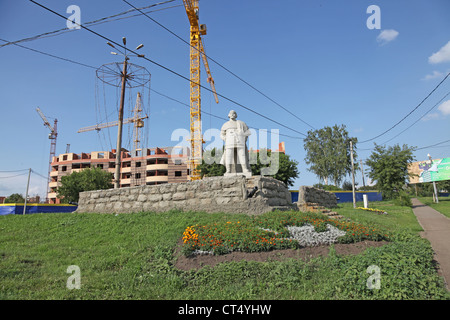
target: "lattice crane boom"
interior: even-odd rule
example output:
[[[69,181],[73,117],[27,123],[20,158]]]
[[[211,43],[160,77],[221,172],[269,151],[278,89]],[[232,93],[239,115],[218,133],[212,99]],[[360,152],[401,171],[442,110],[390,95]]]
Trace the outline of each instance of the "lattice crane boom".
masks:
[[[190,24],[190,134],[191,152],[189,161],[190,179],[195,180],[201,179],[200,173],[196,167],[201,164],[203,149],[203,141],[201,123],[201,106],[200,83],[200,60],[202,59],[206,70],[209,82],[215,97],[216,103],[219,103],[215,89],[214,81],[211,75],[207,59],[201,39],[201,35],[206,35],[206,25],[199,25],[198,8],[198,0],[183,0],[186,11]]]
[[[110,127],[117,126],[119,123],[119,121],[114,121],[106,123],[98,124],[91,126],[81,128],[76,132],[79,133],[86,132],[95,130],[99,131],[102,129]],[[140,121],[144,119],[148,118],[148,116],[144,116],[142,117],[141,117],[136,120],[135,117],[131,118],[128,118],[123,120],[123,124],[125,124],[132,123],[136,121]]]
[[[57,133],[55,127],[52,127],[46,117],[42,112],[38,106],[36,109],[36,110],[44,122],[44,125],[49,128],[50,132],[51,130],[51,135],[55,135],[56,137]],[[55,118],[56,122],[58,121]],[[50,136],[49,139],[51,139]]]
[[[51,139],[51,143],[49,157],[49,167],[48,172],[47,191],[46,200],[47,202],[49,198],[48,195],[50,192],[50,186],[49,184],[51,179],[50,175],[51,169],[51,164],[52,160],[55,155],[56,151],[56,142],[58,133],[57,130],[57,119],[54,119],[54,123],[53,128],[50,124],[46,117],[42,112],[38,106],[36,110],[42,119],[44,123],[44,124],[50,131],[48,138]]]
[[[141,136],[140,129],[144,127],[144,123],[143,120],[148,118],[148,115],[142,116],[141,115],[142,110],[141,95],[138,91],[135,108],[133,109],[134,115],[132,118],[123,119],[122,124],[134,123],[133,139],[134,145],[134,150],[138,150],[140,146],[140,142]],[[102,129],[115,126],[118,126],[119,122],[119,120],[95,125],[81,128],[76,132],[79,133],[86,132],[95,130],[99,131]]]
[[[206,54],[205,53],[202,41],[200,41],[200,45],[201,53],[202,58],[206,73],[207,73],[207,81],[210,85],[213,92],[213,93],[215,100],[216,103],[219,103],[218,97],[216,92],[214,80],[212,77],[210,70],[209,65]]]

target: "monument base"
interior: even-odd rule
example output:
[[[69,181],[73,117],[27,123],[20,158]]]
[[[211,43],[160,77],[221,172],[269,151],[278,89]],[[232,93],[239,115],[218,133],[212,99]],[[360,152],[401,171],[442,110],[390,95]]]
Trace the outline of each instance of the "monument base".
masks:
[[[297,206],[292,203],[290,193],[284,183],[273,178],[261,176],[246,177],[239,175],[230,177],[210,177],[199,180],[182,183],[174,183],[158,185],[131,187],[94,191],[81,192],[77,212],[114,213],[153,212],[163,212],[171,210],[194,211],[213,213],[242,213],[253,215],[278,210],[298,210]]]
[[[248,178],[252,177],[252,173],[250,172],[235,172],[233,173],[226,173],[225,172],[224,177],[228,177],[245,176],[247,178]]]

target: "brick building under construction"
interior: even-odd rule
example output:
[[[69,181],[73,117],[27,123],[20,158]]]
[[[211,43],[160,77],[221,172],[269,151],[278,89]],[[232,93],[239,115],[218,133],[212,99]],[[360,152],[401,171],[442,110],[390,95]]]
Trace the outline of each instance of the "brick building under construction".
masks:
[[[187,167],[188,154],[186,148],[164,147],[166,148],[148,148],[144,149],[137,155],[132,155],[129,151],[122,149],[121,159],[120,182],[120,187],[124,187],[170,183],[184,182],[188,181],[188,165]],[[93,168],[97,167],[114,174],[115,172],[115,165],[116,149],[109,151],[99,151],[78,154],[72,153],[61,154],[52,158],[49,187],[48,199],[50,204],[57,204],[61,202],[57,195],[56,190],[61,184],[61,178],[74,172],[78,172],[86,168]]]

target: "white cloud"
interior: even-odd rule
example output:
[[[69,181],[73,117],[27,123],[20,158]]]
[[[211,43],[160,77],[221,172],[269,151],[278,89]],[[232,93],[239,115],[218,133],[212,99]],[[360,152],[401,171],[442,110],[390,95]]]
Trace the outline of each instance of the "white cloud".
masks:
[[[434,120],[439,118],[439,113],[431,113],[426,115],[420,120],[425,121]]]
[[[445,75],[442,73],[437,71],[433,71],[433,73],[431,74],[426,75],[422,80],[430,80],[443,77]]]
[[[381,45],[387,44],[387,43],[392,41],[396,39],[399,34],[399,32],[395,30],[391,29],[387,29],[389,30],[384,30],[378,35],[377,40]]]
[[[450,113],[450,100],[448,100],[444,102],[438,107],[439,112],[440,110],[445,117],[445,115],[449,115]]]
[[[445,62],[449,62],[450,60],[450,41],[445,45],[437,52],[432,54],[428,59],[429,63],[434,64]]]
[[[428,114],[421,119],[423,121],[435,120],[439,119],[448,115],[450,115],[450,100],[445,101],[439,105],[438,110],[441,113],[437,112],[436,112]]]

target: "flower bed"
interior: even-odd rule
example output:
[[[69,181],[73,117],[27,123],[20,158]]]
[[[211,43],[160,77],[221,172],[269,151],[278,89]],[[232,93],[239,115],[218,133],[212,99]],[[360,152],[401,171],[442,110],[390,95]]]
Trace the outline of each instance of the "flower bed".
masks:
[[[388,213],[383,210],[372,208],[368,208],[358,207],[355,209],[357,209],[373,212],[379,214],[386,214]]]
[[[389,235],[378,229],[351,222],[345,222],[325,218],[321,215],[292,212],[276,212],[250,218],[244,221],[232,221],[220,222],[204,225],[194,225],[187,227],[183,235],[183,250],[186,255],[204,252],[217,255],[224,254],[234,251],[253,252],[265,251],[277,249],[298,248],[303,244],[308,243],[307,239],[296,239],[294,234],[290,232],[288,227],[295,227],[312,226],[316,233],[323,233],[330,230],[329,225],[345,232],[338,235],[336,241],[342,243],[348,243],[369,240],[379,241],[388,239]],[[321,244],[316,242],[311,243]]]

